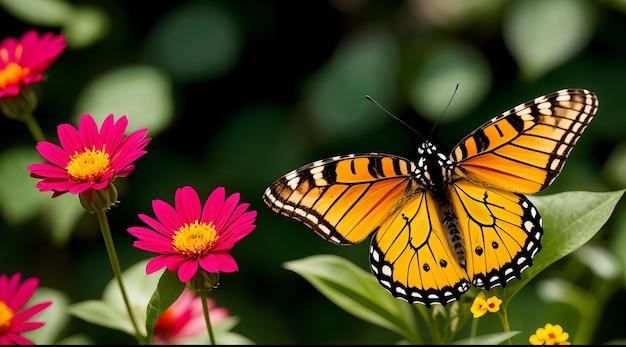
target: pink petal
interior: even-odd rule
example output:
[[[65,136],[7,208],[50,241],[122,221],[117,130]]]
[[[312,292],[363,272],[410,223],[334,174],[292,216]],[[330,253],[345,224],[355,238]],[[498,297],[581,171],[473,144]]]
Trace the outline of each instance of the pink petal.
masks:
[[[167,254],[173,252],[172,242],[171,238],[164,236],[149,229],[141,227],[129,227],[128,230],[130,234],[138,238],[139,240],[134,241],[133,245],[138,248],[148,251],[161,254]]]
[[[13,333],[12,334],[11,332],[6,335],[9,341],[6,345],[34,345],[34,343],[30,340],[26,338],[21,335]]]
[[[68,182],[69,187],[68,191],[73,194],[78,194],[82,193],[93,187],[92,186],[91,183],[83,183],[75,182],[74,184],[70,184],[73,182],[69,181]]]
[[[60,144],[64,151],[70,156],[77,152],[82,152],[84,149],[84,145],[81,141],[77,130],[72,125],[68,124],[61,124],[57,126],[57,132]]]
[[[46,141],[41,141],[36,144],[36,149],[44,159],[59,167],[64,169],[67,165],[70,160],[70,157],[66,151],[62,148],[56,145]]]
[[[184,223],[177,212],[172,206],[165,202],[161,200],[153,200],[153,205],[152,203],[153,210],[158,220],[167,228],[174,231],[179,229]]]
[[[177,189],[175,196],[175,208],[178,213],[182,222],[187,223],[192,223],[200,219],[201,211],[201,203],[198,194],[192,187],[186,186],[185,187]]]
[[[13,275],[14,276],[8,277],[5,275],[0,275],[0,300],[5,302],[10,306],[10,302],[15,295],[18,290],[19,285],[21,277],[21,273],[18,272]]]
[[[126,116],[122,116],[117,122],[117,126],[114,122],[114,118],[113,114],[109,114],[105,119],[101,127],[99,138],[99,141],[103,144],[108,144],[106,149],[108,153],[114,153],[118,151],[118,147],[124,136],[128,122]]]
[[[17,290],[14,296],[11,301],[6,302],[9,307],[14,311],[20,310],[32,296],[35,292],[39,284],[39,278],[29,278],[24,280]]]
[[[217,187],[209,196],[206,201],[204,207],[201,218],[203,222],[207,223],[212,222],[214,223],[216,219],[219,215],[221,209],[224,202],[225,194],[225,187]]]
[[[88,146],[89,150],[95,145],[97,150],[102,148],[96,146],[99,145],[99,136],[98,127],[93,117],[89,114],[85,114],[79,119],[78,132],[78,137],[83,145],[84,146]]]
[[[33,317],[51,305],[53,301],[48,301],[36,304],[17,314],[13,317],[12,322],[14,324],[25,324],[21,323]]]
[[[236,210],[233,214],[233,218],[230,219],[227,224],[218,229],[220,233],[220,237],[225,238],[238,237],[239,229],[243,226],[253,223],[256,216],[256,211],[251,211],[244,213],[240,213],[246,210],[249,204],[243,204],[238,206]],[[238,240],[242,237],[240,237],[236,240]]]
[[[150,268],[153,272],[146,272],[149,274],[162,268],[166,266],[168,270],[173,272],[177,270],[181,264],[188,261],[185,257],[179,254],[166,254],[162,255],[159,255],[151,259],[146,267],[147,271]]]
[[[215,255],[219,262],[219,271],[229,273],[233,272],[238,271],[238,266],[235,260],[229,253],[223,252],[215,252],[214,255]]]
[[[43,322],[25,322],[23,323],[17,324],[12,327],[12,332],[17,333],[21,333],[31,331],[39,328],[45,325],[44,324]]]
[[[30,176],[36,178],[47,178],[67,180],[68,179],[68,175],[67,171],[56,166],[53,166],[49,164],[33,164],[27,167],[30,172],[31,172]]]
[[[119,169],[127,166],[146,153],[146,151],[142,150],[151,140],[150,138],[144,138],[147,133],[148,129],[143,129],[132,133],[126,137],[114,148],[107,149],[111,153],[115,153],[112,157],[111,165],[119,170]]]
[[[226,199],[218,216],[213,220],[217,230],[222,230],[229,221],[233,213],[236,208],[239,201],[240,195],[239,193],[234,193]]]
[[[174,233],[174,230],[166,228],[163,224],[156,220],[146,215],[142,214],[139,215],[140,220],[141,220],[157,232],[167,237],[171,237]]]
[[[196,273],[198,269],[198,261],[187,261],[182,263],[181,263],[179,269],[178,267],[178,272],[179,280],[182,282],[188,282]]]
[[[226,272],[232,272],[237,271],[237,264],[232,256],[225,252],[214,252],[200,258],[200,266],[209,273]]]

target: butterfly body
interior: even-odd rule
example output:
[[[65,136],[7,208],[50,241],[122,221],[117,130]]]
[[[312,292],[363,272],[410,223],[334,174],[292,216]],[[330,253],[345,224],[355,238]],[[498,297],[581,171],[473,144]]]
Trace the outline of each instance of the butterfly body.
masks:
[[[265,203],[276,212],[302,222],[326,240],[336,244],[347,245],[358,243],[370,236],[370,268],[380,284],[394,296],[413,303],[445,305],[460,298],[472,286],[487,289],[502,286],[521,275],[541,248],[542,222],[539,212],[524,194],[533,194],[549,186],[560,173],[568,155],[597,110],[598,102],[594,93],[581,89],[565,89],[524,103],[492,119],[463,138],[447,156],[427,140],[418,147],[416,161],[390,154],[374,153],[343,155],[313,162],[284,175],[267,188],[263,196]]]

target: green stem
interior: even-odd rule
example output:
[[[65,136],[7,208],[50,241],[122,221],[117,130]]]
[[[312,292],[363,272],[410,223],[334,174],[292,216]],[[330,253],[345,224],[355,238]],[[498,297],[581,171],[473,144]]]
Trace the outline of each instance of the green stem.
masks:
[[[0,112],[4,113],[7,117],[23,122],[27,127],[36,142],[45,141],[46,139],[44,134],[33,114],[37,104],[37,96],[33,89],[28,85],[24,85],[18,95],[9,97],[7,96],[0,98]]]
[[[206,291],[203,287],[200,291],[200,295],[202,303],[205,319],[210,342],[212,345],[216,345],[215,337],[213,331],[208,308]]]
[[[435,308],[429,308],[421,304],[412,304],[416,309],[422,318],[424,323],[431,335],[431,344],[435,345],[438,344],[442,344],[440,335],[438,330],[438,326],[436,324],[436,317],[433,317],[432,311]],[[420,342],[415,344],[421,344]]]
[[[122,279],[122,273],[115,249],[113,240],[105,210],[101,209],[96,211],[100,227],[104,240],[107,252],[113,272],[117,281],[131,322],[136,332],[136,338],[140,344],[144,344],[144,339],[141,334],[132,312],[131,308]]]
[[[471,327],[470,338],[472,338],[476,337],[477,332],[478,318],[473,318],[472,321]]]
[[[46,141],[46,138],[43,132],[35,118],[32,113],[27,113],[29,114],[24,114],[21,120],[24,122],[31,134],[34,138],[36,142],[45,141]]]
[[[505,304],[503,308],[503,306],[500,307],[499,314],[498,314],[501,320],[504,332],[510,332],[510,325],[508,321],[508,319],[507,308]],[[512,345],[513,343],[512,339],[510,337],[508,340],[508,344]]]

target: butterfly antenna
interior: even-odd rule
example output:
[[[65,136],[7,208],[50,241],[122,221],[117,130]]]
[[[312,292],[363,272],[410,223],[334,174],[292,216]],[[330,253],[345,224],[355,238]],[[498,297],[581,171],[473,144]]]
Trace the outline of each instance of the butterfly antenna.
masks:
[[[457,83],[454,90],[452,95],[448,103],[442,113],[438,118],[429,132],[427,136],[427,138],[430,138],[430,136],[434,129],[438,124],[439,122],[443,117],[450,105],[458,89],[459,85],[459,83]]]
[[[382,106],[377,102],[370,96],[366,94],[365,98],[373,103],[381,109],[390,116],[408,128],[419,136],[423,139],[425,139],[423,135],[422,135],[408,124],[393,114]]]

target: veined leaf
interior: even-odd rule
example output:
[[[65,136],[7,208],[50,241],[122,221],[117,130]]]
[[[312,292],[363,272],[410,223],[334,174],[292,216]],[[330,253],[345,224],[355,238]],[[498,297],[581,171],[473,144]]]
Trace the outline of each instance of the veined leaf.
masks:
[[[589,241],[601,228],[608,220],[625,190],[623,189],[618,191],[608,192],[567,192],[546,196],[533,196],[529,197],[538,209],[543,219],[544,234],[541,241],[542,248],[533,261],[533,265],[523,273],[522,280],[511,282],[504,290],[504,300],[507,302],[525,285],[533,278],[550,265],[573,252]]]
[[[151,342],[156,323],[163,313],[178,299],[185,288],[185,284],[178,279],[177,272],[168,271],[164,271],[152,296],[147,306],[146,317],[147,340]]]
[[[421,343],[421,339],[416,330],[411,305],[392,296],[377,282],[374,276],[343,258],[333,255],[315,255],[309,257],[284,263],[284,267],[302,276],[331,301],[347,312],[364,320],[391,330],[403,336],[411,343]]]

